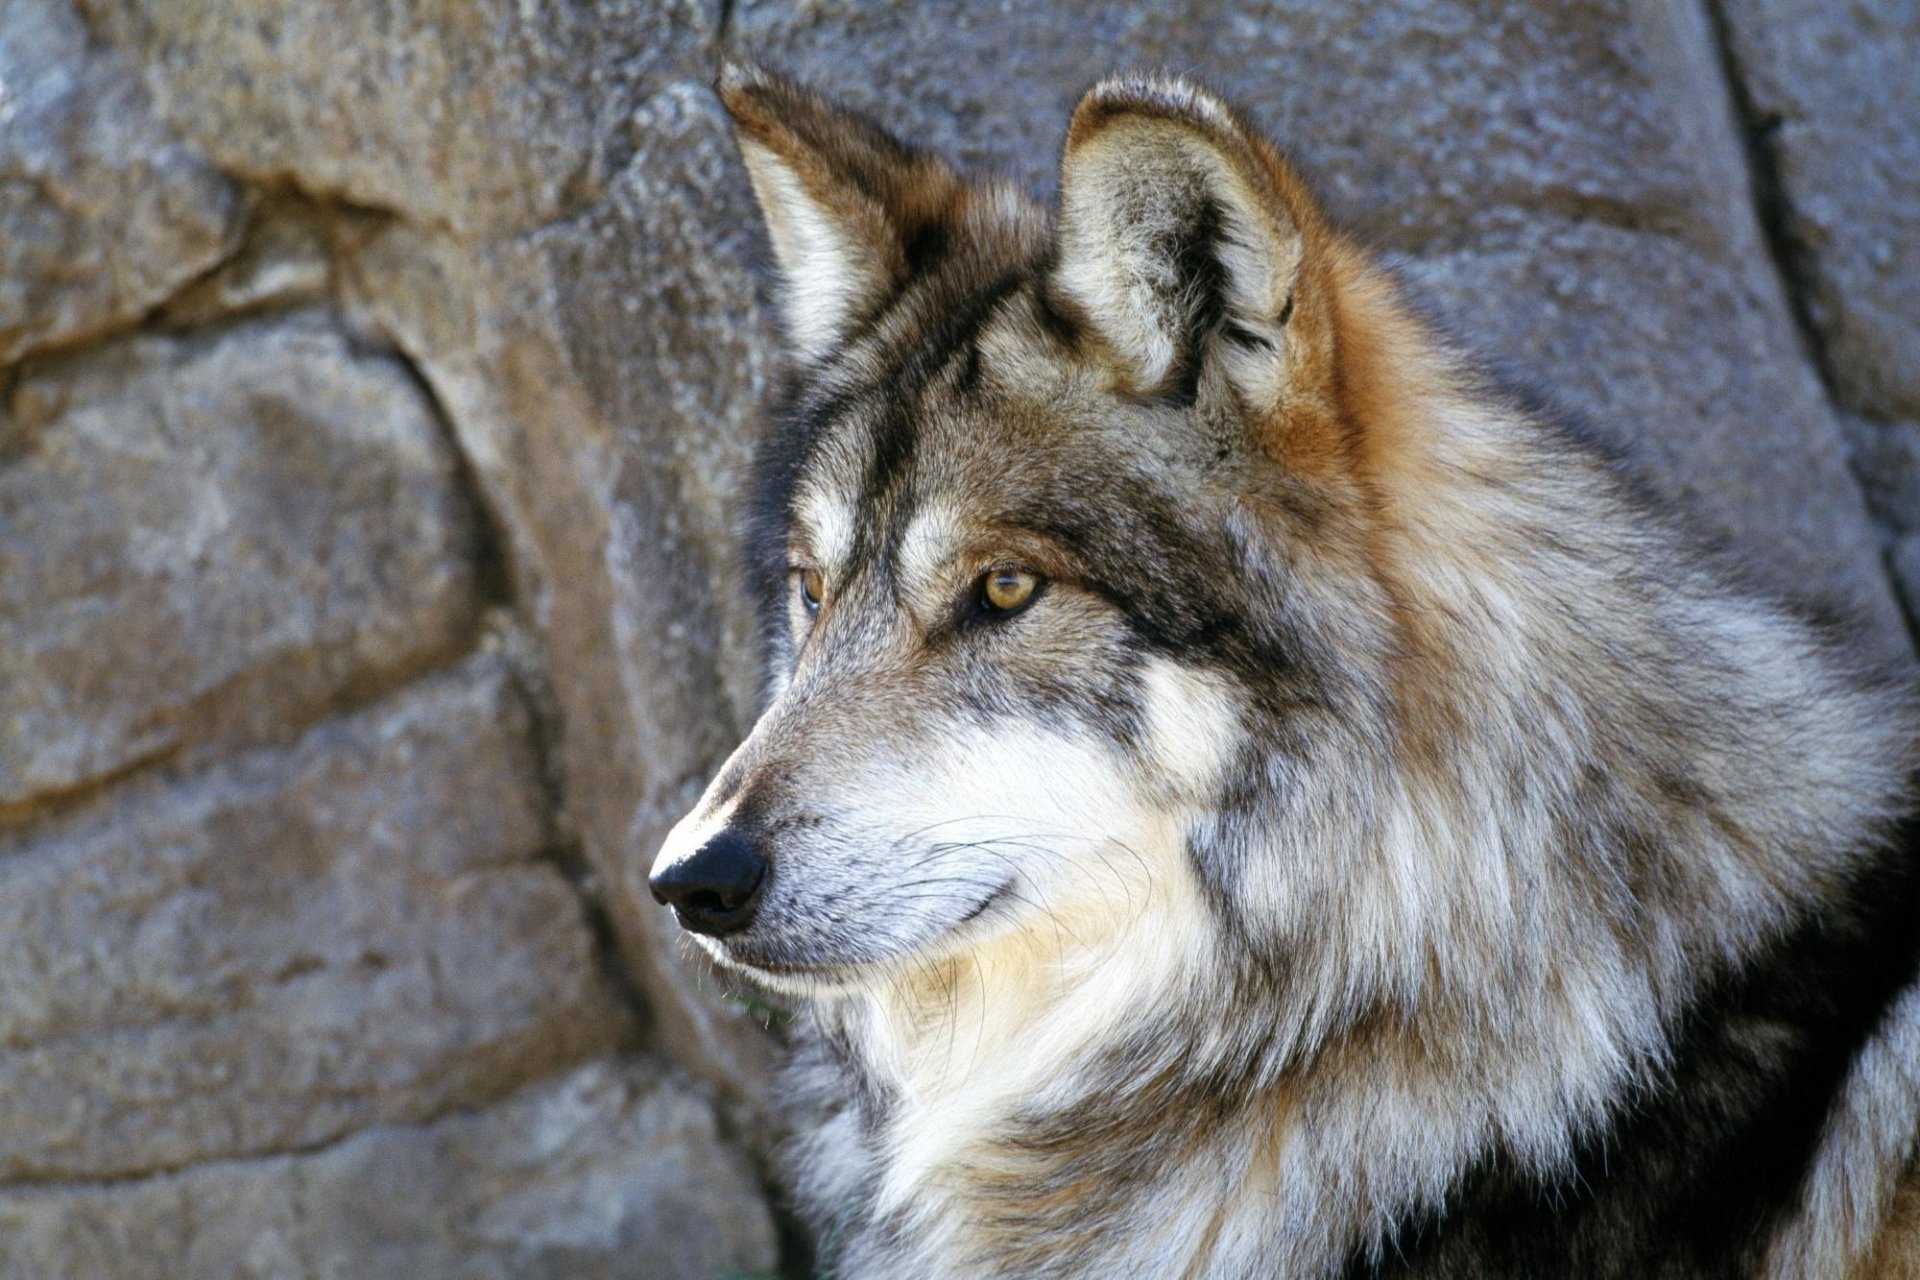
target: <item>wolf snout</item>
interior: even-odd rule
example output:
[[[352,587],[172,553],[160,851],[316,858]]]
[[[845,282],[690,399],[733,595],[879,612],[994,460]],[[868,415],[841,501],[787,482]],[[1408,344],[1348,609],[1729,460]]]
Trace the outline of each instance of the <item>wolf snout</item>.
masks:
[[[731,827],[711,837],[694,853],[655,871],[649,879],[650,890],[657,901],[673,907],[682,926],[692,931],[714,937],[738,933],[752,922],[769,866],[761,846],[753,836]]]

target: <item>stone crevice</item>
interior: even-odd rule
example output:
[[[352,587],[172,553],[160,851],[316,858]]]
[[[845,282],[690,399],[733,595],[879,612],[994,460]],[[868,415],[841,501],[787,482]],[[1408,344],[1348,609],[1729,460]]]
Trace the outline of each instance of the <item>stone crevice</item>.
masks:
[[[1813,302],[1817,289],[1811,264],[1794,229],[1795,211],[1781,169],[1779,138],[1785,119],[1778,110],[1762,109],[1748,83],[1749,69],[1743,66],[1724,0],[1701,0],[1727,95],[1740,136],[1751,206],[1804,357],[1819,380],[1827,404],[1835,413],[1852,412],[1868,424],[1884,426],[1892,422],[1850,406],[1834,354],[1814,317]],[[1873,507],[1871,477],[1863,471],[1859,450],[1847,449],[1847,467],[1863,502],[1881,531],[1879,568],[1893,595],[1910,649],[1920,652],[1920,605],[1902,590],[1902,577],[1895,562],[1896,543],[1888,532],[1889,514]]]
[[[504,613],[496,636],[527,710],[537,781],[550,822],[545,858],[559,872],[577,898],[592,939],[596,966],[630,1019],[629,1039],[636,1044],[645,1042],[651,1005],[631,969],[623,960],[617,931],[605,899],[602,885],[574,830],[567,801],[561,749],[561,712],[547,680],[537,638],[519,615]]]
[[[356,1127],[317,1141],[285,1145],[240,1155],[222,1155],[175,1162],[159,1162],[109,1174],[86,1176],[13,1176],[0,1181],[0,1198],[16,1193],[35,1194],[104,1191],[190,1174],[268,1167],[336,1151],[371,1134],[425,1130],[452,1117],[471,1115],[508,1102],[515,1093],[579,1071],[611,1053],[618,1056],[632,1051],[626,1046],[616,1046],[605,1053],[561,1064],[550,1072],[513,1083],[501,1095],[476,1105],[473,1101],[456,1101],[422,1112],[404,1122],[382,1122]]]
[[[183,276],[167,293],[132,315],[107,320],[99,324],[65,330],[43,340],[30,342],[20,347],[9,360],[0,361],[0,405],[9,401],[10,380],[16,380],[21,370],[38,362],[85,356],[88,351],[138,333],[158,331],[162,326],[161,317],[171,303],[177,298],[220,273],[245,251],[246,232],[232,236],[221,253],[194,273]],[[0,467],[7,464],[8,442],[0,436]]]
[[[357,667],[319,692],[296,716],[203,741],[188,737],[171,739],[65,784],[46,787],[13,801],[0,796],[0,831],[12,831],[64,817],[134,778],[196,767],[215,756],[259,746],[291,743],[322,722],[354,714],[427,677],[458,666],[487,644],[489,608],[511,604],[506,545],[435,389],[402,349],[358,341],[330,306],[305,298],[241,314],[220,314],[182,326],[164,318],[168,305],[233,262],[245,243],[145,312],[139,322],[53,349],[44,347],[0,370],[13,393],[38,376],[56,381],[98,357],[149,336],[169,342],[177,360],[209,355],[225,343],[299,327],[339,340],[347,354],[370,368],[387,367],[407,379],[426,407],[453,468],[452,487],[456,520],[466,528],[466,558],[475,578],[475,601],[464,622],[434,643],[421,643],[381,665]],[[17,394],[0,399],[15,409],[4,419],[15,434],[0,438],[0,471],[29,456],[50,415],[38,408],[20,413]],[[243,668],[197,691],[196,703],[215,708],[245,698],[268,674]]]
[[[380,345],[352,343],[367,354],[391,360],[416,389],[429,409],[442,443],[454,463],[454,488],[469,511],[474,543],[469,551],[478,575],[479,595],[484,609],[488,607],[516,610],[513,585],[515,578],[510,546],[501,518],[479,478],[438,388],[411,354],[399,342]]]
[[[550,832],[547,858],[574,890],[591,935],[597,967],[633,1020],[632,1037],[643,1038],[649,1005],[631,970],[621,960],[618,937],[596,875],[571,828],[560,745],[564,731],[560,709],[545,678],[546,662],[536,633],[525,623],[515,587],[517,579],[502,514],[496,509],[444,401],[424,366],[398,341],[372,348],[399,362],[431,405],[445,445],[457,462],[458,487],[474,512],[478,535],[475,555],[481,574],[482,594],[498,621],[482,642],[504,650],[528,709],[531,741]]]
[[[1781,179],[1775,140],[1783,120],[1777,113],[1760,110],[1750,92],[1729,27],[1723,0],[1700,0],[1704,6],[1727,94],[1740,131],[1751,206],[1807,359],[1820,378],[1830,402],[1837,401],[1836,381],[1826,349],[1811,312],[1812,287],[1797,242],[1791,229],[1789,196]]]

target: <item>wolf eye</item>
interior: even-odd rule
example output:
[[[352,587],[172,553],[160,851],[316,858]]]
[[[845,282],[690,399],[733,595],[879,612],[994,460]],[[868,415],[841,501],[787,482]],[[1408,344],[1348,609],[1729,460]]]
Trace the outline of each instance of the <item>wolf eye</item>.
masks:
[[[1020,569],[1004,568],[991,571],[980,580],[978,595],[983,611],[991,615],[1009,615],[1021,609],[1032,601],[1042,582],[1036,574]]]
[[[824,594],[824,581],[822,573],[816,568],[795,568],[790,572],[804,608],[810,615],[816,613],[820,607]]]

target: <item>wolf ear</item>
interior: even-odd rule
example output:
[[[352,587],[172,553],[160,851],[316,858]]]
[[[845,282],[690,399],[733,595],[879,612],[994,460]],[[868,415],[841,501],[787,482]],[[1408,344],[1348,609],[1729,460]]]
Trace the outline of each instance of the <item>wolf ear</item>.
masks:
[[[967,196],[964,184],[942,160],[908,147],[870,122],[763,68],[728,62],[715,86],[731,118],[785,286],[782,301],[789,339],[800,355],[811,360],[829,352],[862,320],[881,306],[944,240],[943,230]]]
[[[1273,149],[1215,98],[1178,81],[1126,78],[1104,82],[1084,96],[1073,113],[1062,162],[1060,219],[1052,288],[1091,323],[1135,392],[1196,396],[1206,374],[1217,367],[1251,410],[1273,410],[1326,391],[1330,381],[1331,329],[1316,262],[1324,227],[1303,186]]]

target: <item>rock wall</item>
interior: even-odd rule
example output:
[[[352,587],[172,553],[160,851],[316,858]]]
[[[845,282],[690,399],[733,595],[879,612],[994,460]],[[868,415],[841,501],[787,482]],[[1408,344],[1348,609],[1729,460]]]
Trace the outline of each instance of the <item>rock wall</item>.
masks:
[[[0,1277],[748,1276],[800,1265],[766,1178],[768,1036],[683,956],[643,888],[652,849],[753,714],[752,626],[735,581],[734,512],[757,411],[779,369],[758,225],[708,77],[722,47],[791,69],[958,157],[1048,190],[1061,127],[1079,89],[1120,65],[1193,71],[1242,100],[1312,174],[1337,217],[1381,249],[1440,319],[1520,379],[1636,445],[1664,483],[1784,585],[1847,609],[1884,653],[1904,655],[1920,595],[1920,79],[1920,17],[1910,4],[1775,0],[1469,0],[852,4],[852,0],[394,0],[380,5],[221,0],[0,0]]]

